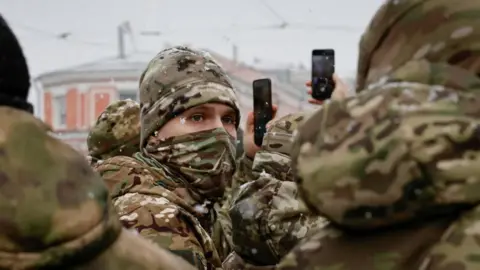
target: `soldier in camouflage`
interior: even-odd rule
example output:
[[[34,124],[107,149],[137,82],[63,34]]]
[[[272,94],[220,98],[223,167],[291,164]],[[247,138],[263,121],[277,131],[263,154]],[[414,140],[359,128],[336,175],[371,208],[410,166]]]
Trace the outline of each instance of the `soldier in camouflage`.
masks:
[[[242,185],[234,200],[229,212],[232,220],[232,237],[235,251],[222,263],[225,270],[238,269],[240,261],[259,266],[274,265],[302,239],[307,236],[313,231],[323,227],[325,223],[324,219],[310,213],[305,205],[298,197],[297,186],[294,180],[290,165],[290,155],[293,133],[308,113],[303,112],[287,115],[269,123],[263,142],[262,149],[256,153],[253,163],[252,170],[259,176],[256,180]]]
[[[116,156],[130,156],[139,151],[140,131],[140,105],[132,100],[128,99],[114,102],[108,106],[104,112],[99,116],[95,124],[90,131],[87,140],[87,144],[90,158],[94,164],[101,160]]]
[[[299,130],[292,152],[293,166],[298,176],[301,195],[312,210],[328,218],[331,224],[297,246],[278,265],[277,269],[330,269],[355,270],[359,269],[434,270],[467,270],[480,269],[478,257],[480,232],[478,225],[480,221],[480,107],[480,50],[480,1],[464,0],[392,0],[386,2],[376,14],[361,41],[358,75],[359,96],[327,104],[309,118]]]
[[[114,203],[124,225],[129,228],[135,229],[145,237],[183,257],[199,269],[212,269],[221,267],[221,261],[211,237],[212,228],[216,215],[212,205],[223,196],[225,185],[232,176],[235,169],[235,151],[236,131],[239,119],[239,108],[232,84],[222,68],[206,53],[184,47],[174,47],[160,52],[149,64],[140,81],[141,121],[141,152],[131,157],[114,157],[106,160],[96,168],[110,188]]]
[[[193,269],[187,262],[123,228],[110,202],[107,190],[101,179],[92,170],[82,155],[66,144],[51,136],[49,127],[32,114],[32,106],[26,101],[30,84],[26,62],[16,39],[6,23],[0,16],[0,82],[0,251],[0,269],[42,269],[115,270],[119,269],[138,270],[148,270]]]

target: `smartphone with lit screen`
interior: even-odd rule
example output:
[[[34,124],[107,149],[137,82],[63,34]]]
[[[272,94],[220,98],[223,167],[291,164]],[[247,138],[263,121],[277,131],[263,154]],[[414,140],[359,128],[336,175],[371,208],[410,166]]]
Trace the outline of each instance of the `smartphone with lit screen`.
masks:
[[[332,94],[335,87],[335,84],[333,79],[333,75],[335,71],[335,53],[333,49],[316,49],[312,51],[312,76],[311,80],[312,84],[312,98],[319,100],[326,100],[330,98]]]

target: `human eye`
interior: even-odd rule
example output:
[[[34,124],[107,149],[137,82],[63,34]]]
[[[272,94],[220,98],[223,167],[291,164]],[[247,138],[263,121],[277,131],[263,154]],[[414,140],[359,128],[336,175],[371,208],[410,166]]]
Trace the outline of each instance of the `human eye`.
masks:
[[[204,115],[199,113],[197,113],[192,115],[188,118],[193,122],[200,122],[204,120]]]
[[[235,117],[231,116],[224,116],[223,118],[222,116],[222,121],[226,124],[236,124],[236,120]]]

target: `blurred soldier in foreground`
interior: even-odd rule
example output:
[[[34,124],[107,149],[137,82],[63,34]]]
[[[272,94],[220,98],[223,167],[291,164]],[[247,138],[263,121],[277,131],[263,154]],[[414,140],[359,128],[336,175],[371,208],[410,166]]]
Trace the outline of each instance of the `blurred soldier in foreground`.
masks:
[[[360,269],[431,270],[467,270],[480,269],[478,257],[480,231],[478,227],[480,220],[480,107],[480,16],[480,1],[464,0],[407,0],[399,1],[391,0],[382,6],[373,19],[361,42],[358,75],[359,96],[326,104],[309,118],[299,130],[292,152],[293,166],[297,173],[301,195],[312,210],[328,218],[331,224],[303,242],[283,259],[277,269],[331,269],[354,270]]]
[[[111,208],[107,191],[102,181],[91,169],[83,156],[69,146],[51,136],[48,126],[32,115],[33,107],[26,101],[30,84],[28,69],[23,54],[15,37],[1,16],[0,18],[0,129],[0,269],[59,269],[112,270],[123,269],[134,270],[139,269],[148,270],[193,269],[185,261],[134,234],[123,229],[113,208]]]
[[[293,179],[293,173],[290,166],[290,153],[292,142],[292,134],[308,113],[303,112],[287,115],[269,123],[263,142],[262,149],[255,156],[252,169],[259,177],[255,180],[241,186],[230,210],[230,216],[232,220],[232,233],[235,250],[223,264],[225,270],[243,269],[245,263],[261,266],[266,265],[274,265],[302,239],[310,234],[315,230],[324,226],[325,220],[318,216],[311,214],[303,202],[298,197],[297,186]]]
[[[140,105],[132,100],[129,99],[117,101],[108,106],[104,112],[99,116],[95,124],[91,129],[87,141],[89,155],[94,165],[98,160],[103,160],[115,156],[130,156],[139,151],[140,135]]]
[[[221,267],[221,261],[211,237],[212,229],[216,216],[213,205],[222,198],[226,185],[230,180],[235,169],[235,146],[239,115],[239,109],[233,87],[225,72],[208,54],[185,47],[174,47],[160,52],[150,63],[141,77],[140,84],[141,118],[141,152],[131,157],[115,157],[105,160],[97,169],[110,188],[114,203],[124,225],[129,228],[135,229],[143,236],[181,256],[200,269],[212,269]]]

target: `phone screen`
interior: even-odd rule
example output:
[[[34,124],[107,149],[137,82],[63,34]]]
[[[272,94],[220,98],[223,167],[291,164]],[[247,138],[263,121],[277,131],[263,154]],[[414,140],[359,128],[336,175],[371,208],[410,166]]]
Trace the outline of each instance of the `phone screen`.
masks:
[[[272,102],[271,83],[271,79],[261,79],[253,81],[253,90],[254,124],[254,141],[257,146],[261,146],[266,129],[266,125],[272,118]]]
[[[325,100],[330,98],[334,89],[335,85],[333,79],[333,75],[335,71],[335,57],[333,49],[326,49],[322,50],[313,50],[312,55],[312,97],[319,100]]]

